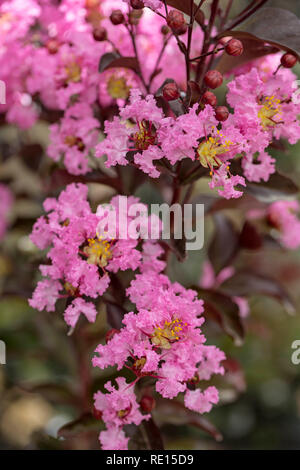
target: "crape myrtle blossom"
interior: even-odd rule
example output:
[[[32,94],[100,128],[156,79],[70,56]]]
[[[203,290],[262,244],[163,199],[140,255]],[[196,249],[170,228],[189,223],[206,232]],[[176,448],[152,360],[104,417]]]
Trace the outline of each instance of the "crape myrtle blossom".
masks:
[[[103,231],[99,233],[100,221],[106,221],[107,210],[103,207],[98,208],[97,214],[92,213],[87,198],[88,187],[82,184],[71,184],[62,192],[57,200],[52,198],[46,199],[43,206],[48,215],[40,217],[34,225],[31,240],[41,249],[49,249],[47,256],[51,264],[39,266],[44,279],[38,283],[29,305],[40,310],[54,311],[56,300],[61,297],[73,299],[71,304],[67,308],[64,315],[67,324],[74,328],[81,312],[85,315],[89,321],[95,321],[97,311],[90,299],[96,299],[104,293],[110,284],[109,273],[129,269],[136,270],[141,266],[144,256],[147,264],[153,263],[163,267],[157,258],[162,253],[150,247],[153,242],[148,239],[145,254],[137,249],[141,240],[128,237],[111,239],[104,230],[106,222],[103,222]],[[146,206],[140,204],[144,210],[145,215],[139,216],[139,225],[156,224],[156,218],[152,216],[148,218]],[[118,215],[119,197],[115,196],[111,201],[111,205]],[[128,213],[131,205],[138,203],[138,198],[128,197]],[[133,217],[125,213],[129,227]],[[118,238],[119,220],[117,216],[116,221],[116,232]]]
[[[64,158],[64,163],[69,172],[76,175],[87,173],[90,169],[88,163],[88,154],[94,147],[98,141],[98,130],[99,122],[93,117],[91,108],[85,103],[77,103],[69,108],[59,124],[53,124],[50,128],[50,138],[51,142],[47,150],[49,156],[57,162],[62,155]]]
[[[106,425],[107,430],[101,432],[99,437],[103,450],[126,450],[129,439],[125,435],[122,429],[125,425],[130,424],[138,425],[144,420],[150,418],[151,414],[143,415],[139,408],[133,386],[127,383],[124,377],[119,377],[116,379],[117,387],[113,386],[110,381],[105,384],[105,388],[108,393],[103,393],[99,390],[94,396],[96,410],[101,411],[102,418]]]
[[[224,353],[215,347],[204,344],[206,340],[200,328],[204,321],[202,316],[203,310],[203,301],[199,300],[195,291],[186,289],[177,283],[172,284],[166,275],[149,271],[142,274],[138,274],[131,284],[127,291],[130,299],[136,305],[137,313],[131,312],[125,314],[123,321],[124,327],[110,339],[106,345],[100,344],[95,351],[99,354],[93,358],[93,365],[103,369],[109,366],[117,365],[118,371],[125,367],[130,368],[136,375],[136,381],[145,376],[150,376],[156,379],[156,391],[166,398],[173,399],[181,392],[185,393],[185,404],[188,408],[201,413],[210,411],[212,405],[218,402],[218,393],[215,387],[209,387],[205,390],[196,389],[191,392],[188,385],[197,383],[201,380],[209,380],[213,374],[223,374],[224,370],[220,363],[225,357]]]
[[[300,137],[300,126],[298,118],[300,110],[300,104],[295,104],[292,100],[292,96],[295,91],[294,84],[296,77],[292,72],[287,73],[285,72],[269,76],[265,81],[260,75],[256,68],[252,68],[250,72],[238,76],[228,84],[229,91],[227,95],[227,101],[233,107],[236,118],[242,133],[248,136],[249,143],[253,152],[263,152],[273,139],[285,138],[292,144],[296,143]]]

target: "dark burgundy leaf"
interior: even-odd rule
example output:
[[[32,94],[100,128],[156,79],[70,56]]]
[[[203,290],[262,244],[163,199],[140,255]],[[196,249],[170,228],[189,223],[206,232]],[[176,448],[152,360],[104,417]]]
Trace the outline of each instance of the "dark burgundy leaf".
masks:
[[[229,279],[224,282],[221,286],[221,290],[227,294],[233,296],[239,296],[262,295],[273,297],[283,303],[284,306],[288,313],[293,314],[295,310],[293,302],[283,286],[273,279],[255,272],[238,271]]]
[[[279,48],[295,54],[300,58],[300,20],[295,14],[288,10],[271,7],[266,7],[257,11],[235,29],[227,31],[221,35],[226,36],[233,36],[242,39],[254,39],[268,43]]]
[[[247,221],[246,221],[244,225],[240,234],[239,241],[241,247],[247,249],[252,250],[256,250],[261,248],[263,244],[263,240],[261,236],[254,225]]]
[[[230,264],[237,253],[239,246],[239,240],[237,232],[232,223],[227,217],[222,214],[214,214],[215,228],[215,232],[212,240],[209,247],[208,252],[209,259],[212,264],[214,268],[215,273],[218,274],[222,269]]]
[[[227,335],[228,334],[233,340],[236,345],[240,346],[243,342],[245,334],[244,327],[239,314],[239,310],[237,304],[232,300],[230,296],[219,291],[199,288],[197,287],[192,287],[198,292],[199,298],[204,299],[205,312],[205,316],[212,319],[218,323]]]
[[[80,434],[93,431],[98,432],[103,426],[99,420],[94,417],[91,413],[86,413],[79,418],[65,425],[58,430],[58,437],[68,438],[73,437]]]
[[[253,196],[257,199],[263,202],[269,203],[275,201],[279,199],[286,199],[291,197],[299,192],[299,187],[288,177],[277,172],[272,174],[267,182],[253,183],[248,182],[245,191]]]
[[[149,443],[150,449],[153,450],[164,450],[164,446],[161,434],[159,429],[152,418],[148,420],[143,422],[142,426],[143,426],[147,436]]]
[[[111,53],[107,53],[109,54],[104,54],[101,59],[99,65],[99,72],[102,72],[108,69],[113,68],[128,68],[136,72],[137,73],[139,73],[139,64],[136,58],[134,57],[119,57],[118,55]]]
[[[187,409],[184,404],[179,402],[175,400],[170,401],[162,400],[157,401],[157,412],[159,413],[159,417],[167,423],[173,423],[179,425],[190,425],[198,428],[209,434],[218,442],[223,441],[223,436],[210,421],[205,418],[197,413]]]
[[[166,0],[166,3],[170,6],[175,8],[190,16],[190,2],[186,0]],[[200,10],[199,9],[195,18],[196,20],[199,24],[203,24],[204,22],[204,13]],[[194,11],[196,10],[197,6],[194,2]]]
[[[112,328],[118,329],[118,330],[122,328],[123,324],[122,325],[122,320],[124,316],[127,312],[124,308],[116,304],[109,302],[106,303],[107,316],[107,320],[109,324]]]

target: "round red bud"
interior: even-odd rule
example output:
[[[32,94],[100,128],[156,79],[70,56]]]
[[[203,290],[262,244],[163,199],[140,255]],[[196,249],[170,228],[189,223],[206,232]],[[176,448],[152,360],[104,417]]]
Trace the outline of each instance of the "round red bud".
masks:
[[[143,14],[143,10],[142,9],[136,10],[138,9],[130,11],[128,18],[129,23],[133,25],[137,25],[138,24],[140,19]]]
[[[121,10],[117,9],[112,12],[110,16],[110,21],[111,19],[112,24],[117,25],[121,24],[123,23],[125,19],[123,14]]]
[[[105,338],[106,343],[107,343],[112,339],[114,335],[119,333],[119,330],[113,328],[113,329],[110,330],[106,333]]]
[[[225,106],[217,106],[215,109],[215,116],[217,120],[223,122],[227,120],[229,116],[229,111],[227,107]]]
[[[206,91],[203,95],[201,99],[201,101],[202,103],[212,105],[210,106],[215,107],[217,103],[217,98],[214,93],[210,92],[211,91]]]
[[[130,3],[132,8],[135,9],[142,9],[144,6],[144,2],[141,0],[131,0]]]
[[[161,32],[164,36],[165,35],[169,34],[171,30],[170,29],[167,25],[163,25],[161,28]]]
[[[208,87],[213,89],[217,88],[221,86],[223,82],[223,78],[221,73],[219,71],[215,70],[210,70],[205,74],[204,79],[205,83]]]
[[[178,99],[180,95],[178,87],[176,83],[172,82],[171,83],[167,83],[163,88],[163,97],[168,101],[174,100]]]
[[[47,48],[49,53],[52,54],[56,54],[58,52],[59,48],[59,42],[55,39],[49,39],[49,40],[46,45]]]
[[[242,55],[244,50],[243,45],[243,44],[240,40],[236,39],[232,39],[225,45],[225,49],[226,53],[232,56],[238,56]]]
[[[168,15],[167,18],[167,23],[168,25],[176,35],[180,35],[184,34],[187,30],[188,27],[183,14],[182,12],[175,10],[171,10]]]
[[[298,59],[295,55],[289,53],[285,53],[281,58],[281,65],[286,68],[291,68],[297,63]]]
[[[101,26],[99,26],[93,30],[93,36],[96,41],[105,41],[107,38],[107,32],[105,28]]]
[[[155,403],[156,405],[154,398],[148,395],[144,395],[141,399],[140,404],[142,411],[149,413],[155,408]]]

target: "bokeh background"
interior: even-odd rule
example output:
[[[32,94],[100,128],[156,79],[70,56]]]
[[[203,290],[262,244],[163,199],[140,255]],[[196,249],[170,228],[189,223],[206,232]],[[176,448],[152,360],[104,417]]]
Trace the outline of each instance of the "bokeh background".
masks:
[[[29,307],[27,301],[38,279],[38,266],[42,261],[42,254],[33,247],[28,236],[35,220],[42,212],[42,203],[47,194],[57,194],[67,181],[52,178],[52,164],[44,153],[48,138],[48,124],[42,120],[29,131],[24,132],[6,124],[0,114],[0,182],[8,183],[16,197],[10,216],[10,229],[0,247],[0,338],[7,344],[7,365],[0,365],[0,449],[53,449],[70,448],[74,449],[97,448],[97,436],[102,424],[88,415],[78,421],[81,413],[79,367],[82,361],[89,363],[98,340],[107,330],[104,311],[99,315],[95,325],[84,325],[83,347],[87,348],[88,356],[84,359],[80,353],[76,336],[67,337],[66,328],[59,311],[54,314],[37,312]],[[252,296],[250,300],[251,312],[246,321],[247,335],[243,345],[237,346],[216,328],[208,324],[204,328],[211,343],[219,345],[231,359],[231,370],[226,379],[218,383],[221,393],[221,404],[210,413],[209,419],[223,436],[223,440],[215,440],[194,423],[190,423],[172,408],[153,415],[162,430],[166,448],[171,449],[300,449],[300,367],[291,363],[292,342],[300,337],[300,252],[289,252],[272,244],[262,250],[252,251],[243,250],[236,263],[258,268],[280,281],[294,299],[297,313],[291,317],[282,305],[274,300],[261,296]],[[186,262],[178,263],[173,258],[170,268],[170,276],[186,285],[199,283],[213,222],[208,218],[206,225],[206,242],[203,250],[192,254]],[[280,170],[291,176],[296,183],[300,181],[300,144],[282,149],[272,149]],[[90,193],[94,206],[109,199],[114,194],[109,187],[90,184]],[[160,202],[161,196],[155,187],[148,184],[140,187],[137,193],[145,203]],[[268,5],[286,8],[300,15],[300,3],[295,0],[273,0]],[[93,370],[93,391],[97,390],[112,372]],[[241,208],[229,208],[224,211],[238,225],[242,223]],[[195,189],[194,197],[207,191],[207,182],[201,180]],[[248,2],[234,1],[233,13],[238,11]],[[295,68],[300,78],[300,65]],[[212,434],[219,437],[215,430],[211,429]],[[63,427],[58,437],[56,432]]]

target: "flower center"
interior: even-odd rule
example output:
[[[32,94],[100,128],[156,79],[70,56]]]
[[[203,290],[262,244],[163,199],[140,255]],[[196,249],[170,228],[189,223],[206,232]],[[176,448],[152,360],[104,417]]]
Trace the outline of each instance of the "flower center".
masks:
[[[108,79],[107,84],[107,91],[112,98],[117,99],[122,99],[126,100],[129,96],[130,88],[127,84],[126,79],[123,77],[117,77],[113,75]]]
[[[85,149],[85,145],[81,138],[71,135],[69,135],[65,138],[64,143],[70,147],[72,147],[77,146],[77,147],[79,151],[83,151]]]
[[[67,282],[65,282],[64,285],[64,287],[66,291],[69,295],[74,297],[78,295],[79,294],[79,290],[78,287],[74,287],[71,283]]]
[[[220,137],[224,137],[217,129],[217,136],[215,137],[210,136],[208,139],[199,144],[197,151],[198,156],[201,164],[205,167],[212,167],[216,166],[218,167],[224,162],[218,157],[230,151],[230,147],[234,144],[229,140],[221,141]]]
[[[76,83],[80,81],[81,77],[81,69],[79,65],[79,64],[74,61],[75,62],[71,62],[65,66],[65,70],[67,77],[67,82],[72,82]]]
[[[184,335],[184,331],[187,324],[176,318],[170,322],[165,322],[163,327],[157,326],[156,327],[151,337],[151,341],[154,345],[159,347],[163,349],[171,349],[171,344],[182,339]]]
[[[261,122],[262,128],[266,129],[269,127],[273,127],[278,123],[272,119],[280,113],[280,100],[276,98],[272,95],[271,97],[267,96],[262,98],[258,98],[258,102],[261,106],[258,112],[258,116]]]
[[[133,138],[134,143],[137,150],[146,150],[148,149],[150,145],[154,145],[156,137],[155,129],[153,128],[151,123],[148,124],[147,122],[143,121],[140,123],[138,123],[139,129],[134,135]]]
[[[107,266],[109,260],[112,258],[111,245],[107,240],[103,240],[100,238],[95,239],[88,239],[88,246],[84,247],[83,251],[87,256],[87,263],[97,265],[103,267]]]

